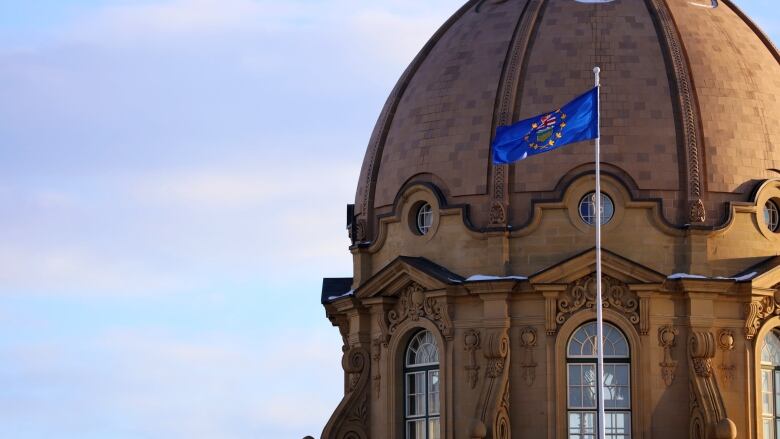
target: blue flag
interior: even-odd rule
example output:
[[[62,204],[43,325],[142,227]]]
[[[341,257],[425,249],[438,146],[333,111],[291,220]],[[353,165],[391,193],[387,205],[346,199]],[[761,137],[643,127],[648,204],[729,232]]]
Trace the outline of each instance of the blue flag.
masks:
[[[502,126],[498,127],[492,146],[492,159],[495,164],[506,164],[525,159],[530,156],[553,150],[571,143],[597,138],[599,134],[598,111],[598,87],[594,88],[557,110],[521,121],[509,126]]]

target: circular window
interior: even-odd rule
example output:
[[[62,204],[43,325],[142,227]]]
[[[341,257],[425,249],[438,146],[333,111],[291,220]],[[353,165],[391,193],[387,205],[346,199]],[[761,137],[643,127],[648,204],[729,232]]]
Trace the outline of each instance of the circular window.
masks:
[[[579,214],[581,219],[588,225],[594,225],[596,220],[595,192],[591,192],[584,196],[579,203]],[[604,193],[601,193],[601,214],[600,216],[602,225],[608,223],[612,218],[614,214],[614,205],[612,199]]]
[[[764,209],[764,215],[765,223],[771,232],[780,232],[780,210],[777,204],[774,200],[770,200],[765,203]]]
[[[421,235],[425,235],[431,229],[433,221],[433,211],[431,205],[426,203],[421,205],[417,211],[416,218],[416,224],[417,232]]]

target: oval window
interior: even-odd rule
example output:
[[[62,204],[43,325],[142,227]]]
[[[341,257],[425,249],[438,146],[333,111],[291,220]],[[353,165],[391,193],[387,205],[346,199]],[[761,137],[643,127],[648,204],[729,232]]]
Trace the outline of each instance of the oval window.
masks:
[[[579,204],[579,214],[581,219],[588,225],[595,225],[596,217],[596,199],[595,192],[590,192],[582,198]],[[612,199],[602,192],[601,195],[601,224],[603,225],[608,223],[612,218],[614,214],[614,205]]]

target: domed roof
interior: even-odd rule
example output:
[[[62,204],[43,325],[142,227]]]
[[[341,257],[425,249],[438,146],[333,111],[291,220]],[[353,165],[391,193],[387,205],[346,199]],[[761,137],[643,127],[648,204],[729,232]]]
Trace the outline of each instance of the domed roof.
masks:
[[[592,67],[602,67],[602,158],[604,170],[623,181],[636,199],[661,199],[667,222],[680,226],[687,224],[714,227],[725,222],[727,201],[746,201],[757,180],[780,176],[780,56],[774,46],[731,1],[690,0],[619,0],[598,4],[569,0],[471,0],[443,25],[408,67],[386,103],[368,145],[356,197],[356,214],[365,240],[372,240],[377,216],[393,211],[394,201],[404,186],[416,182],[434,183],[450,204],[469,205],[470,222],[478,229],[523,225],[530,220],[534,200],[559,198],[568,181],[593,169],[593,144],[581,142],[508,166],[491,165],[490,144],[496,126],[504,125],[557,108],[593,86]]]

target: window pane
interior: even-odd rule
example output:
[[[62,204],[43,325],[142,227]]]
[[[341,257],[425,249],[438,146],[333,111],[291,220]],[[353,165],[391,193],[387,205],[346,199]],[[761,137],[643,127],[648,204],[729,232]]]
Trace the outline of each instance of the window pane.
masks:
[[[407,430],[406,439],[426,439],[426,422],[423,418],[422,420],[407,421]]]
[[[772,424],[773,424],[771,419],[763,419],[763,438],[768,438],[772,439],[773,437],[772,428]]]
[[[596,439],[595,433],[596,414],[595,412],[569,412],[569,439]]]
[[[568,404],[569,408],[596,408],[596,366],[592,364],[568,364]]]
[[[773,393],[774,395],[772,377],[773,371],[769,370],[761,370],[762,386],[762,412],[767,415],[773,415],[772,407]]]
[[[439,385],[439,370],[433,370],[429,371],[428,382],[428,405],[429,415],[435,415],[439,414],[440,410]]]
[[[630,413],[624,412],[609,412],[605,414],[605,439],[629,439],[631,434]]]
[[[406,415],[409,416],[425,416],[425,372],[407,373],[407,383],[406,387],[407,395],[407,404]]]
[[[606,364],[604,367],[604,374],[605,376],[604,387],[605,409],[630,408],[629,364]]]
[[[428,439],[440,439],[441,436],[440,431],[440,422],[439,418],[431,418],[429,422],[429,434]]]

